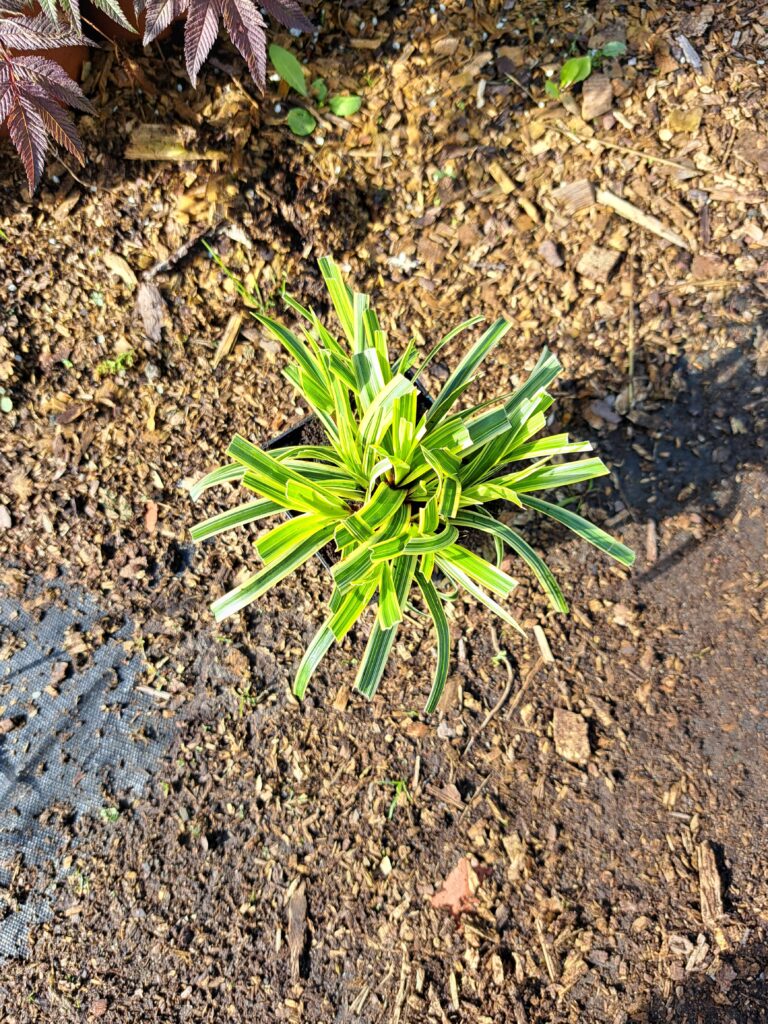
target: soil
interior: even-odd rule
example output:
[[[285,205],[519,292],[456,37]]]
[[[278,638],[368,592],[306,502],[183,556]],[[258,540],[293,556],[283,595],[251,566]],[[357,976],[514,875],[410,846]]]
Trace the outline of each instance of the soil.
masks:
[[[3,1023],[260,1021],[517,1024],[767,1021],[768,891],[764,861],[768,762],[766,451],[768,132],[764,107],[768,16],[753,3],[396,5],[369,0],[324,8],[322,29],[313,40],[291,41],[332,93],[360,92],[364,111],[347,123],[323,114],[319,138],[293,139],[284,127],[285,95],[255,98],[237,56],[221,42],[196,91],[184,79],[178,33],[157,49],[97,53],[84,84],[101,115],[78,120],[91,161],[77,176],[53,160],[38,197],[28,200],[15,162],[2,162],[0,382],[14,409],[0,415],[1,586],[20,598],[33,577],[72,581],[134,629],[126,648],[145,657],[144,681],[178,738],[145,792],[109,792],[117,817],[57,815],[64,848],[45,866],[15,863],[0,915],[47,891],[53,915],[29,934],[29,956],[2,966],[0,1012]],[[204,238],[277,309],[284,278],[300,301],[327,311],[315,258],[331,251],[374,299],[395,351],[413,334],[422,347],[473,312],[515,320],[472,397],[484,398],[520,379],[546,341],[564,362],[551,428],[591,439],[613,473],[578,493],[578,507],[639,551],[635,569],[624,570],[548,522],[516,519],[552,567],[571,605],[570,617],[554,616],[522,566],[511,607],[531,636],[526,644],[467,599],[449,605],[456,662],[438,716],[423,717],[435,646],[422,617],[409,617],[376,700],[367,704],[350,690],[366,624],[330,655],[301,705],[289,693],[297,661],[322,618],[329,580],[314,559],[236,619],[215,626],[207,607],[254,564],[249,530],[192,549],[189,525],[241,497],[208,491],[196,509],[188,485],[219,462],[236,430],[261,443],[307,414],[282,376],[279,349],[246,319],[223,360],[213,356],[241,300],[198,243]],[[571,52],[625,36],[629,55],[601,69],[611,81],[611,109],[584,121],[580,94],[546,101],[542,82]],[[139,124],[160,124],[189,150],[181,162],[125,158]],[[463,857],[476,864],[473,908],[456,917],[430,900]],[[621,197],[677,235],[671,242],[592,197],[576,204],[560,186],[582,181]],[[463,350],[460,337],[442,353],[427,382],[434,392]],[[586,730],[587,754],[576,758],[555,722]],[[117,373],[102,364],[130,350],[134,363]],[[542,628],[553,656],[534,639],[533,626]]]

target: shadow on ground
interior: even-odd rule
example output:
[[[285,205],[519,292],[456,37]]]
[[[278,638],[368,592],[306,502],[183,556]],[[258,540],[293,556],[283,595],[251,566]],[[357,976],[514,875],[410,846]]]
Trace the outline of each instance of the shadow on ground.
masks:
[[[638,579],[647,583],[680,564],[701,541],[698,527],[719,530],[735,515],[741,491],[741,473],[750,469],[765,468],[768,458],[766,423],[768,419],[768,396],[764,379],[757,374],[753,357],[735,347],[718,355],[705,366],[693,366],[684,355],[675,368],[672,380],[673,395],[668,402],[640,398],[613,429],[592,434],[596,449],[611,469],[618,495],[634,521],[641,525],[652,522],[655,528],[674,518],[687,515],[688,520],[680,525],[681,540],[653,564],[647,564]],[[581,428],[575,433],[586,436]]]
[[[684,982],[676,986],[670,998],[666,1000],[659,996],[653,998],[644,1012],[637,1016],[630,1015],[631,1024],[764,1024],[768,1019],[768,945],[762,937],[722,956],[719,966],[713,974],[689,974]]]

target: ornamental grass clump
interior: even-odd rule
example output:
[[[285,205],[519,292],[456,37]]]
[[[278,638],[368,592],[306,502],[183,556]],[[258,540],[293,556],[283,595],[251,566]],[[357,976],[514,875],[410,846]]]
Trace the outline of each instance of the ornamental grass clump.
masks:
[[[257,498],[196,525],[191,534],[198,542],[233,527],[289,512],[254,544],[263,565],[250,579],[212,603],[217,622],[241,610],[329,544],[337,551],[327,618],[309,644],[297,670],[293,691],[301,698],[316,667],[331,645],[342,640],[370,605],[376,605],[375,618],[356,678],[356,689],[370,699],[377,690],[398,628],[414,592],[420,593],[437,631],[437,662],[426,711],[434,711],[444,686],[450,662],[450,634],[443,602],[461,587],[505,622],[523,632],[502,602],[518,584],[506,571],[460,544],[460,531],[475,530],[492,535],[499,564],[506,546],[531,568],[557,611],[567,612],[567,604],[549,568],[520,534],[494,517],[485,506],[501,501],[551,517],[625,565],[634,562],[632,551],[569,509],[534,495],[604,475],[609,471],[598,457],[555,463],[553,458],[590,451],[589,442],[569,441],[567,433],[540,437],[552,399],[547,390],[562,368],[546,347],[527,381],[513,392],[464,408],[458,407],[481,363],[512,326],[505,318],[494,321],[466,352],[431,405],[421,398],[416,383],[434,356],[453,338],[481,321],[475,316],[447,333],[418,365],[414,341],[392,362],[386,336],[367,296],[348,289],[334,260],[326,258],[319,265],[343,333],[339,338],[314,313],[286,294],[287,305],[306,322],[299,335],[262,313],[252,314],[292,357],[285,374],[313,410],[328,443],[285,446],[265,451],[237,434],[226,451],[231,461],[210,473],[192,489],[193,500],[214,484],[237,480]]]

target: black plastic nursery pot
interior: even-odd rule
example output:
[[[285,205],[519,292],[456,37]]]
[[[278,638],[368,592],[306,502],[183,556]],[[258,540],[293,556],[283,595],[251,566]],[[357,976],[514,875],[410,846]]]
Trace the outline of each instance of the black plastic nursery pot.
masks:
[[[296,446],[304,444],[327,444],[327,438],[318,418],[313,413],[306,416],[293,426],[286,429],[262,445],[263,450],[269,451],[278,448]],[[329,573],[333,566],[338,560],[338,556],[331,543],[314,555]],[[417,401],[417,412],[421,414],[427,411],[433,403],[433,399],[417,379],[415,385],[419,393],[419,397]],[[285,512],[286,518],[294,518],[296,514],[291,512]]]

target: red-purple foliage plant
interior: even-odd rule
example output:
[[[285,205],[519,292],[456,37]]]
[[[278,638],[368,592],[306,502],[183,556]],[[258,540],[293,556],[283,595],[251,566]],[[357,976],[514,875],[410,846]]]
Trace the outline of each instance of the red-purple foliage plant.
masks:
[[[31,192],[40,180],[50,139],[83,163],[83,147],[68,109],[92,111],[91,104],[78,86],[55,61],[38,53],[88,43],[83,34],[79,0],[38,0],[35,11],[26,0],[0,0],[0,126],[5,125],[12,141],[23,162]],[[192,84],[196,85],[199,72],[218,35],[219,23],[222,19],[230,39],[242,55],[256,84],[263,89],[266,71],[266,25],[260,8],[285,27],[294,30],[311,31],[313,27],[297,0],[259,0],[259,6],[252,0],[133,0],[137,22],[144,15],[144,44],[151,42],[178,18],[185,16],[185,61]],[[132,29],[117,0],[93,0],[96,6],[123,28]]]

